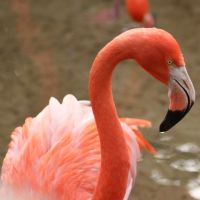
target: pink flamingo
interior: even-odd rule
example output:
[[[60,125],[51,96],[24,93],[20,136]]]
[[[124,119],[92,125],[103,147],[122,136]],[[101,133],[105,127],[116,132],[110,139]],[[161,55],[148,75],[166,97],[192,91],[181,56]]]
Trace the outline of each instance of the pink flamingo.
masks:
[[[34,118],[28,118],[23,126],[16,128],[12,134],[12,140],[3,163],[1,178],[2,183],[1,190],[1,199],[15,199],[54,200],[58,199],[63,200],[127,200],[136,176],[136,166],[139,155],[138,141],[152,151],[152,147],[143,139],[138,130],[138,126],[147,126],[150,124],[146,121],[137,119],[119,119],[112,96],[112,87],[111,83],[113,70],[118,63],[126,59],[133,59],[155,78],[169,87],[169,95],[170,101],[169,110],[165,118],[160,127],[160,131],[167,131],[185,116],[192,106],[195,100],[195,93],[193,85],[186,70],[184,59],[178,44],[172,35],[160,29],[152,28],[147,29],[143,28],[139,28],[125,32],[114,39],[101,50],[94,61],[92,67],[90,74],[89,87],[91,106],[89,101],[78,101],[73,95],[66,95],[61,105],[55,98],[51,98],[49,104],[39,115]]]
[[[26,56],[30,58],[30,59],[38,70],[39,73],[41,77],[42,86],[44,99],[45,100],[49,99],[50,94],[57,94],[58,76],[54,68],[52,58],[52,53],[51,49],[43,49],[39,51],[36,48],[33,44],[33,42],[36,38],[40,38],[40,33],[41,31],[39,27],[34,24],[33,23],[29,15],[30,11],[30,5],[29,5],[27,0],[12,0],[11,5],[13,10],[16,15],[16,23],[17,35],[21,45],[21,48],[23,52]]]
[[[140,24],[141,24],[142,27],[147,27],[145,28],[153,27],[155,25],[155,21],[150,11],[150,8],[148,0],[125,0],[126,7],[129,14],[132,19]]]
[[[111,9],[105,9],[100,12],[95,18],[97,22],[101,23],[110,22],[117,20],[120,16],[120,1],[118,0],[114,0],[113,4],[113,8]]]
[[[151,13],[149,4],[148,0],[125,0],[125,5],[130,17],[132,18],[132,20],[137,22],[143,27],[152,27],[155,25],[155,21],[154,18]],[[120,14],[120,0],[114,0],[114,4],[113,9],[110,9],[104,10],[99,14],[96,17],[96,21],[101,23],[114,21],[115,20],[119,18]]]

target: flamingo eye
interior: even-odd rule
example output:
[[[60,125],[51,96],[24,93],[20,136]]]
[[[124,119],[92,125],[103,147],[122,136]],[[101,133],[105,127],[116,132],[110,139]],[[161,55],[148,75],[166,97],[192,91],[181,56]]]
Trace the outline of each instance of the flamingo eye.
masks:
[[[167,62],[168,65],[172,65],[173,64],[173,60],[172,59],[168,59]]]

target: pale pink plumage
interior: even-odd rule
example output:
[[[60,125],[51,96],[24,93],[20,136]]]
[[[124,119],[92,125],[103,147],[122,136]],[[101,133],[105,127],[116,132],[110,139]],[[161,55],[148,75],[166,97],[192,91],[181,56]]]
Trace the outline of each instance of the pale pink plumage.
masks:
[[[28,199],[41,200],[91,200],[97,181],[100,169],[101,157],[99,138],[96,127],[92,110],[88,102],[78,101],[73,95],[66,95],[61,105],[55,98],[51,98],[48,106],[39,114],[34,118],[28,118],[23,126],[15,129],[12,134],[12,140],[9,145],[9,149],[3,162],[2,173],[1,177],[3,184],[1,188],[0,200],[23,200]],[[145,120],[121,119],[121,125],[124,131],[125,136],[129,151],[129,157],[131,165],[127,190],[124,200],[127,200],[135,178],[136,163],[139,159],[139,150],[137,141],[142,145],[147,144],[146,148],[148,149],[148,144],[141,137],[137,127],[138,125],[147,126],[151,124]]]

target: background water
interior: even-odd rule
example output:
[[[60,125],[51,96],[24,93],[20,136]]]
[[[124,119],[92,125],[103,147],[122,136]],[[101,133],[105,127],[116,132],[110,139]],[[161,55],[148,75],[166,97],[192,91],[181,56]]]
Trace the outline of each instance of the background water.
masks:
[[[0,92],[0,150],[1,162],[5,155],[10,134],[14,127],[22,124],[27,116],[35,116],[48,102],[49,96],[54,96],[61,100],[65,94],[72,93],[79,99],[88,99],[88,93],[87,86],[89,69],[96,54],[103,45],[121,32],[124,27],[131,22],[125,10],[123,0],[121,4],[121,17],[118,21],[108,24],[96,24],[93,17],[102,9],[112,7],[112,1],[86,0],[82,1],[66,0],[49,1],[45,0],[1,0],[0,5]],[[143,130],[144,134],[157,149],[157,154],[153,156],[144,152],[143,157],[138,167],[138,175],[135,187],[130,199],[139,200],[151,199],[158,200],[185,200],[200,199],[200,145],[199,120],[200,108],[199,104],[200,72],[200,0],[171,0],[165,1],[157,0],[150,0],[152,10],[157,16],[157,22],[158,26],[172,33],[177,39],[181,45],[191,78],[194,84],[197,94],[197,99],[193,108],[186,118],[167,134],[159,134],[158,127],[164,116],[168,106],[167,89],[145,73],[132,61],[123,62],[115,73],[114,78],[113,89],[117,106],[120,116],[129,116],[147,119],[152,121],[153,125],[149,130]]]

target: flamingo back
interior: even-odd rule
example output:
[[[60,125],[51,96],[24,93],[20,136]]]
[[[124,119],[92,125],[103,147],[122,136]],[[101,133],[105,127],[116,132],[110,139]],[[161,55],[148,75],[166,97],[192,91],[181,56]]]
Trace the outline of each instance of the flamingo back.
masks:
[[[48,106],[34,118],[27,118],[24,125],[15,129],[12,133],[8,151],[3,162],[1,177],[1,181],[0,200],[23,200],[28,199],[41,200],[54,200],[58,199],[62,200],[66,199],[73,200],[91,200],[96,186],[100,169],[101,157],[101,153],[99,139],[92,110],[90,106],[78,100],[73,95],[66,95],[61,105],[55,98],[51,98]],[[136,175],[136,165],[140,155],[139,145],[149,144],[136,132],[140,133],[137,127],[139,125],[147,126],[150,124],[145,121],[136,121],[126,118],[120,120],[126,139],[129,151],[129,157],[131,165],[129,179],[127,186],[127,193],[123,200],[126,200],[131,187]]]

